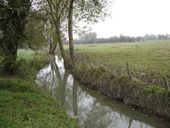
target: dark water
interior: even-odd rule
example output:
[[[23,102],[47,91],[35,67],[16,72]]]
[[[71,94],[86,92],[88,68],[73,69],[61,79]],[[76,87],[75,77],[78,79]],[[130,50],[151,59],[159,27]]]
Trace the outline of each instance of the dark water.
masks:
[[[67,73],[64,68],[63,63],[63,59],[61,59],[56,56],[56,61],[51,63],[50,65],[40,70],[37,76],[36,82],[42,87],[50,91],[54,98],[55,98],[60,101],[60,104],[65,107],[67,111],[70,115],[71,116],[77,120],[81,127],[82,128],[170,128],[170,120],[169,122],[155,117],[152,117],[129,108],[122,104],[112,100],[102,95],[95,91],[90,90],[86,88],[76,81],[74,79],[72,75]]]

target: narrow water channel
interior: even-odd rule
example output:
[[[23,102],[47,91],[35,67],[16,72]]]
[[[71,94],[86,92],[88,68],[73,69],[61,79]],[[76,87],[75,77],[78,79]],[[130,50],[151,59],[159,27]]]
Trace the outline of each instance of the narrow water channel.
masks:
[[[55,61],[50,64],[46,67],[40,70],[37,75],[36,80],[36,81],[40,87],[49,90],[53,97],[60,101],[60,104],[65,107],[68,113],[71,116],[76,119],[81,127],[82,128],[170,128],[170,122],[164,120],[156,117],[152,117],[129,108],[122,104],[112,100],[100,94],[96,91],[90,90],[81,85],[80,83],[74,80],[73,75],[66,72],[63,63],[63,59],[56,56]]]

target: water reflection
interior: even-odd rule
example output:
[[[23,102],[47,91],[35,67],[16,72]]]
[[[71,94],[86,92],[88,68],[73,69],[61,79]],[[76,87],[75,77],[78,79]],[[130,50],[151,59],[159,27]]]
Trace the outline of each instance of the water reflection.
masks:
[[[81,127],[82,128],[151,128],[158,127],[158,122],[151,123],[149,124],[143,121],[144,120],[141,121],[133,117],[131,117],[117,110],[114,110],[112,105],[109,105],[104,102],[106,101],[99,100],[99,97],[94,95],[89,94],[88,90],[81,87],[74,79],[72,75],[67,73],[64,68],[63,63],[63,59],[60,58],[56,56],[56,61],[51,63],[50,65],[41,70],[40,71],[37,75],[37,77],[36,82],[41,86],[49,90],[54,97],[60,101],[61,105],[63,105],[71,116],[77,119]],[[163,128],[164,126],[162,125],[159,127]]]

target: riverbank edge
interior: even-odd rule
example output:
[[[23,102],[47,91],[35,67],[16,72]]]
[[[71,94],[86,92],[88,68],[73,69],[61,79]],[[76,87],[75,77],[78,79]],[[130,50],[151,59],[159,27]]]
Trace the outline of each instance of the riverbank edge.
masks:
[[[161,117],[165,118],[170,119],[170,91],[167,90],[158,86],[143,82],[134,78],[129,78],[129,76],[117,76],[115,75],[110,71],[102,67],[94,67],[93,65],[89,65],[79,62],[77,62],[75,68],[71,71],[74,76],[74,78],[81,82],[81,83],[87,87],[98,91],[104,95],[116,100],[120,101],[129,106],[135,107],[137,109],[147,114],[154,114]]]
[[[20,68],[19,66],[19,72],[21,69],[25,69],[25,71],[20,72],[15,76],[8,76],[0,75],[0,127],[11,128],[16,128],[31,127],[29,128],[37,127],[41,127],[43,128],[50,127],[77,128],[79,127],[75,120],[68,116],[65,109],[61,106],[59,105],[57,101],[53,99],[51,95],[47,92],[39,87],[38,86],[35,82],[35,77],[38,71],[45,66],[51,62],[54,58],[55,57],[48,54],[44,54],[43,57],[34,58],[32,59],[34,60],[20,60],[19,62],[21,66]],[[29,70],[30,66],[32,70]],[[30,77],[28,76],[26,75],[30,75]],[[26,78],[26,80],[22,79]]]

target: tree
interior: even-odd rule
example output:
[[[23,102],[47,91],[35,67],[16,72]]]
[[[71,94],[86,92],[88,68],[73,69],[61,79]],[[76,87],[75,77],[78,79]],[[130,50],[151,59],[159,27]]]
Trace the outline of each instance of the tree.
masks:
[[[68,28],[69,42],[69,47],[70,57],[72,62],[73,68],[74,66],[74,51],[73,36],[73,8],[74,0],[69,0],[68,15]]]
[[[47,47],[47,41],[45,37],[45,23],[44,19],[41,14],[37,11],[35,10],[31,10],[30,13],[28,20],[28,23],[26,25],[24,35],[26,39],[24,39],[24,41],[20,43],[20,47],[22,47],[34,49],[39,49],[46,45]]]
[[[1,33],[0,44],[1,52],[4,54],[2,62],[3,66],[5,71],[9,74],[13,73],[15,68],[15,64],[17,56],[17,50],[19,41],[23,38],[23,34],[25,29],[25,25],[27,21],[27,17],[29,13],[29,11],[31,4],[30,0],[2,0],[2,1],[0,4],[0,29]]]
[[[45,25],[45,34],[44,32],[49,48],[49,54],[50,54],[54,55],[55,53],[56,48],[58,44],[58,41],[55,29],[55,26],[54,25],[49,23],[49,21],[47,21],[47,23]]]
[[[65,20],[66,19],[65,16],[66,16],[65,14],[68,1],[66,0],[42,0],[40,4],[42,4],[42,10],[45,10],[46,14],[47,17],[48,15],[49,22],[53,27],[54,25],[56,35],[57,37],[57,41],[59,44],[60,49],[61,53],[62,56],[65,62],[66,65],[67,60],[68,62],[66,55],[63,45],[62,36],[63,35],[61,30],[62,26],[62,24]]]
[[[65,62],[68,62],[65,51],[64,50],[62,39],[62,35],[66,32],[64,31],[68,31],[69,45],[69,49],[71,61],[71,65],[74,66],[74,51],[73,36],[73,32],[74,22],[81,21],[86,22],[87,24],[90,22],[96,22],[101,19],[106,15],[106,11],[105,11],[107,3],[108,0],[86,0],[88,1],[82,0],[41,0],[44,1],[39,3],[43,4],[42,8],[44,9],[49,17],[48,18],[50,22],[50,24],[53,24],[56,32],[57,40],[59,44],[61,53],[63,58]],[[68,26],[67,28],[66,30],[66,26]]]
[[[78,0],[80,1],[74,0],[69,0],[68,9],[68,29],[69,45],[70,57],[72,61],[73,67],[74,65],[74,52],[73,35],[73,20],[78,21],[83,21],[85,24],[85,21],[88,25],[91,22],[96,22],[101,19],[105,16],[106,16],[106,9],[108,1],[109,0],[86,0],[88,1],[82,0]]]

